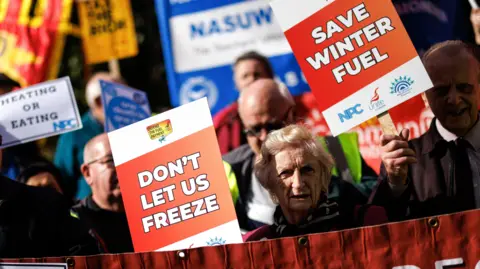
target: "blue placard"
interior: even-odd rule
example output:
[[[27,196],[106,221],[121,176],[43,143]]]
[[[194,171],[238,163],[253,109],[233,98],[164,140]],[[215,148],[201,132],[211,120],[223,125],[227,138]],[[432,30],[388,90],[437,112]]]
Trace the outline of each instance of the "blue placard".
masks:
[[[281,29],[275,20],[273,12],[267,1],[223,0],[155,0],[159,24],[172,106],[179,106],[206,96],[213,115],[238,98],[238,92],[234,87],[232,65],[236,58],[247,51],[254,50],[268,57],[276,74],[276,79],[284,83],[295,96],[309,90],[308,85]]]
[[[100,84],[102,91],[102,99],[105,115],[105,131],[110,132],[147,118],[151,116],[151,111],[147,96],[145,92],[116,83],[100,80]]]

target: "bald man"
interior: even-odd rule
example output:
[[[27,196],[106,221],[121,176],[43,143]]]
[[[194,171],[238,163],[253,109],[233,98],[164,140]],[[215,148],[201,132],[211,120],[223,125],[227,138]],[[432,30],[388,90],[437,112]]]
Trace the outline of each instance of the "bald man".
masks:
[[[451,213],[480,207],[480,128],[479,119],[480,67],[474,47],[459,41],[446,41],[434,46],[423,55],[423,62],[434,86],[426,92],[425,97],[435,116],[428,131],[421,137],[408,142],[409,130],[402,130],[400,136],[383,135],[382,140],[382,174],[379,187],[372,197],[373,203],[387,207],[391,220],[399,220]]]
[[[243,145],[224,156],[224,163],[227,173],[232,173],[229,179],[234,178],[236,182],[229,182],[231,187],[236,183],[237,194],[233,194],[236,201],[235,205],[238,219],[242,229],[248,231],[252,230],[267,224],[271,224],[273,220],[273,214],[277,205],[271,199],[269,194],[259,183],[253,172],[253,164],[267,135],[271,131],[282,128],[288,124],[294,123],[293,111],[294,105],[293,99],[287,94],[280,89],[278,84],[273,79],[258,79],[242,90],[238,102],[238,108],[239,114],[245,128],[244,132],[247,138],[247,144]]]
[[[73,207],[72,211],[93,233],[99,237],[98,241],[103,243],[102,247],[105,253],[118,253],[133,252],[133,247],[123,204],[120,188],[109,142],[107,134],[102,134],[89,141],[85,147],[84,154],[84,163],[81,167],[81,171],[92,190],[92,194]]]
[[[120,83],[124,83],[123,79],[114,77],[108,73],[102,72],[94,74],[87,84],[85,96],[90,110],[82,116],[82,120],[83,128],[79,130],[61,135],[58,142],[54,159],[54,163],[58,167],[62,174],[63,180],[65,181],[63,185],[66,187],[65,193],[69,198],[81,200],[90,194],[91,190],[82,175],[78,169],[83,162],[83,153],[85,144],[94,137],[104,132],[104,121],[105,117],[101,99],[101,89],[99,80],[110,81]]]

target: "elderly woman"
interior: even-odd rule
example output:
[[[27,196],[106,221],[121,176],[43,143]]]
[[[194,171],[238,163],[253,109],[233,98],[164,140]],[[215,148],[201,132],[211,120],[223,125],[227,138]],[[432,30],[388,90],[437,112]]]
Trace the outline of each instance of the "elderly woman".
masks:
[[[263,187],[269,191],[273,201],[279,204],[274,214],[274,224],[270,226],[264,226],[244,236],[244,241],[252,241],[265,238],[269,239],[293,236],[351,228],[357,226],[354,220],[355,205],[351,204],[329,201],[327,197],[333,163],[331,156],[327,154],[318,140],[305,128],[299,125],[292,125],[270,133],[263,144],[260,155],[255,164],[255,173]],[[348,201],[347,198],[339,201]]]

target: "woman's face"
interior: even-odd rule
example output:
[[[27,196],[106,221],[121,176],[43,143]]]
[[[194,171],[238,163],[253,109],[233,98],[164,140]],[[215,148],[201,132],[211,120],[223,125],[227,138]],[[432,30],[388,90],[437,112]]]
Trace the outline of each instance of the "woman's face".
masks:
[[[48,187],[52,188],[56,190],[60,193],[62,193],[61,189],[55,178],[51,173],[47,172],[42,172],[40,173],[35,175],[31,177],[27,180],[26,185],[38,187]]]
[[[283,212],[288,219],[287,214],[304,214],[311,208],[315,207],[319,200],[321,192],[321,182],[322,178],[320,178],[322,174],[321,167],[317,159],[302,148],[287,148],[275,155],[272,164],[277,177],[278,183],[274,185],[273,192],[277,197]]]

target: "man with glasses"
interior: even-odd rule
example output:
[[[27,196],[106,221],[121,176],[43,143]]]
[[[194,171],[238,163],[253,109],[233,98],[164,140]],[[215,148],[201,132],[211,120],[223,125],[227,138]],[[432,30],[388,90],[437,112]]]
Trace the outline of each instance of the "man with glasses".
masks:
[[[93,193],[72,208],[72,215],[78,218],[85,223],[89,227],[90,231],[99,241],[104,252],[109,253],[116,253],[133,252],[133,247],[127,221],[116,171],[107,134],[105,133],[95,137],[89,141],[85,147],[84,154],[84,163],[81,167],[81,171],[86,181],[92,190]]]
[[[241,229],[249,231],[264,225],[273,223],[273,213],[276,206],[271,199],[268,191],[263,188],[258,181],[253,172],[253,166],[255,159],[260,153],[261,146],[267,135],[271,131],[280,129],[291,123],[294,123],[293,111],[294,105],[293,99],[287,97],[281,90],[276,82],[271,79],[258,79],[241,92],[238,102],[238,108],[239,114],[245,128],[244,132],[247,138],[247,144],[243,145],[224,156],[224,163],[236,208],[237,216]]]

